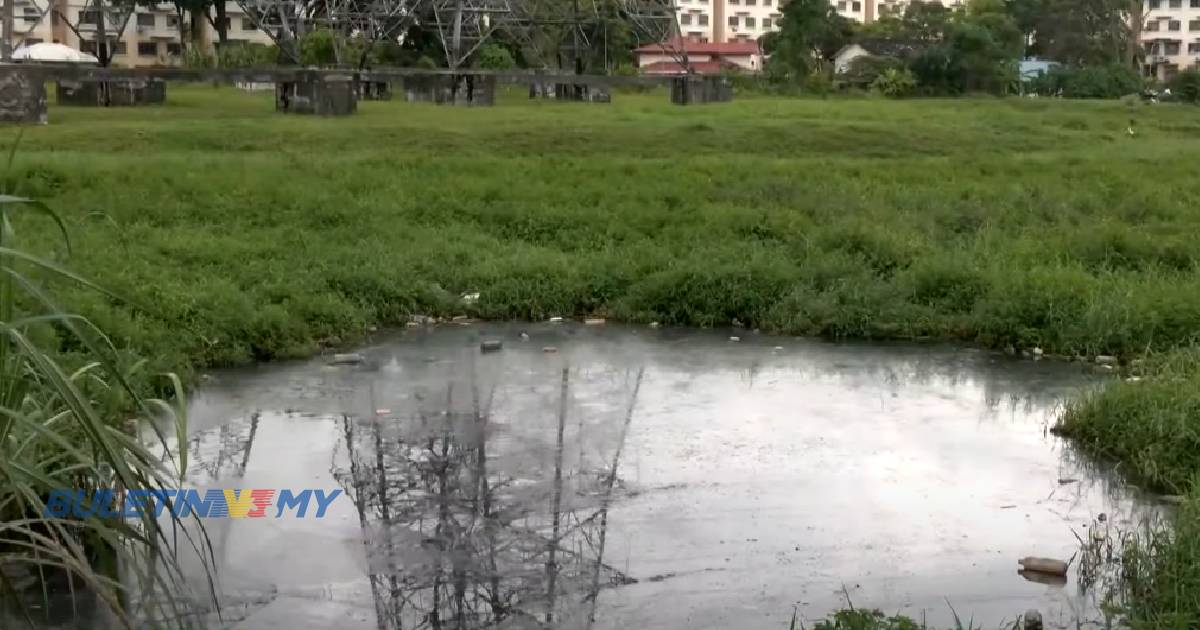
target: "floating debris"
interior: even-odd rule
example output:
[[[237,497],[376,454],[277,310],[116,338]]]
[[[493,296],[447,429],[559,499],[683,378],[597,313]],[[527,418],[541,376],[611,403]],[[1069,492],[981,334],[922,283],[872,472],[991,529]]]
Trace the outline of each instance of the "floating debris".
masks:
[[[784,350],[784,347],[782,346],[776,346],[773,348],[773,352],[780,352]]]
[[[365,362],[365,358],[360,353],[345,353],[343,354],[334,354],[332,358],[328,363],[330,365],[358,365]]]
[[[1097,355],[1095,358],[1095,363],[1099,365],[1104,365],[1111,366],[1117,364],[1118,360],[1115,356],[1107,355]]]
[[[525,332],[521,332],[520,334],[520,338],[524,341],[528,341],[530,338],[529,334]]]
[[[730,336],[728,341],[735,342],[740,342],[741,338],[737,336]]]
[[[1065,485],[1075,483],[1079,481],[1078,479],[1070,478],[1060,478],[1057,482],[1061,485]]]
[[[649,325],[650,328],[658,328],[660,327],[660,323],[656,321],[655,322],[651,322]]]
[[[462,294],[461,298],[464,303],[468,304],[472,304],[478,301],[480,297],[480,292],[468,292],[463,294]]]
[[[564,321],[563,317],[559,316],[554,316],[549,318],[549,322],[552,323],[561,323]]]
[[[1069,566],[1066,562],[1056,559],[1036,557],[1026,557],[1018,560],[1018,564],[1026,571],[1040,573],[1057,576],[1066,576]]]
[[[1033,356],[1036,358],[1040,358],[1044,356],[1044,350],[1040,347],[1034,347],[1031,351]]]
[[[1178,505],[1182,504],[1186,501],[1186,497],[1179,495],[1164,495],[1160,497],[1163,502],[1170,504]]]
[[[558,351],[557,347],[551,346],[545,346],[547,347],[543,347],[542,351],[545,353],[557,353]]]
[[[502,340],[485,340],[481,342],[480,347],[481,351],[485,353],[499,351],[502,347]]]
[[[1040,612],[1035,609],[1030,609],[1024,613],[1022,621],[1022,630],[1043,630],[1043,620]]]
[[[380,408],[382,409],[377,409],[375,413],[379,416],[385,416],[391,414],[391,410],[386,408]]]
[[[586,318],[583,322],[587,325],[602,325],[606,323],[605,318]]]

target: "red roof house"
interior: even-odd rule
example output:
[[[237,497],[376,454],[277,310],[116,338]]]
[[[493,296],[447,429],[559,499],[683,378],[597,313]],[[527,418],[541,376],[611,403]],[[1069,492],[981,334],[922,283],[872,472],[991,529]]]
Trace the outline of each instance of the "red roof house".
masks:
[[[684,70],[681,60],[686,51],[688,64],[693,72],[699,74],[719,74],[726,71],[758,72],[762,69],[763,53],[757,41],[737,41],[718,43],[673,40],[667,43],[646,45],[635,49],[639,67],[643,74],[682,74]]]

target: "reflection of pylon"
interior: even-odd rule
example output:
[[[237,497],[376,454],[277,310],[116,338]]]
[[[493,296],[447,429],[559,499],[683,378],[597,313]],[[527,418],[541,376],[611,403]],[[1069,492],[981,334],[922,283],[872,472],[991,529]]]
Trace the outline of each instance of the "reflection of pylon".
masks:
[[[555,455],[553,482],[545,483],[550,470],[515,476],[490,468],[488,413],[481,409],[476,397],[476,412],[423,415],[405,423],[422,429],[406,434],[384,428],[376,418],[364,423],[347,418],[342,421],[349,465],[335,474],[356,504],[370,560],[371,583],[381,630],[448,625],[461,628],[491,627],[507,619],[524,618],[559,624],[592,617],[589,607],[600,589],[632,580],[602,560],[608,507],[616,471],[593,472],[563,469],[566,426],[565,402],[557,420],[560,438],[553,446]],[[618,444],[611,459],[617,465],[621,449]]]

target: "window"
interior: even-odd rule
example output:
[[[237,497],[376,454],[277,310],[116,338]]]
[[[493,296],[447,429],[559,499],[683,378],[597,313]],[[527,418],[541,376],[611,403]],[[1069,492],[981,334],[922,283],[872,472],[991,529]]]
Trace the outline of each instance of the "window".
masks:
[[[1200,8],[1200,0],[1190,0],[1190,8]]]
[[[745,0],[744,3],[747,6],[754,6],[757,4],[757,0]]]
[[[1169,0],[1169,8],[1175,9],[1182,8],[1182,0]]]
[[[154,27],[156,24],[156,15],[149,13],[139,13],[137,16],[137,26],[142,27]]]
[[[860,1],[856,0],[852,3],[852,11],[855,12],[859,12],[862,10],[862,6]]]
[[[1154,55],[1156,46],[1153,42],[1145,42],[1143,43],[1145,54],[1148,55]]]
[[[225,18],[224,19],[224,28],[225,32],[227,32],[232,28],[231,25],[231,18],[227,17]]]
[[[181,45],[177,42],[168,42],[166,45],[168,55],[177,56],[181,55]]]
[[[1148,8],[1153,10],[1160,8],[1161,0],[1147,0]]]
[[[257,29],[254,22],[251,18],[243,17],[241,20],[241,29],[244,31],[253,31]]]
[[[167,26],[170,28],[178,28],[179,24],[179,17],[176,15],[168,15],[167,18]]]
[[[764,17],[762,20],[762,27],[765,31],[772,28],[772,19],[769,17]]]
[[[1179,31],[1181,28],[1181,22],[1178,20],[1168,20],[1168,31]]]
[[[113,55],[125,55],[127,51],[127,47],[125,41],[116,42],[113,46]]]
[[[157,42],[139,42],[137,46],[137,51],[139,56],[144,56],[155,57],[158,55]]]
[[[37,23],[41,19],[42,15],[40,11],[35,7],[30,7],[28,6],[23,8],[23,19],[27,25],[32,25]]]
[[[1171,42],[1165,42],[1164,55],[1171,56],[1178,55],[1180,51],[1180,43],[1176,41]]]
[[[1188,31],[1200,31],[1200,19],[1194,19],[1189,21]]]
[[[701,26],[707,26],[709,23],[709,18],[708,14],[700,14],[698,17],[698,24]]]
[[[1144,26],[1144,30],[1148,32],[1154,32],[1159,31],[1159,20],[1149,20]]]
[[[1200,43],[1193,42],[1188,44],[1188,54],[1200,54]]]
[[[95,55],[97,54],[97,46],[95,41],[80,41],[80,51],[90,54]]]
[[[728,25],[736,28],[738,25],[738,19],[736,16],[732,16],[728,18]]]
[[[845,11],[847,3],[844,1],[839,1],[837,4],[837,10],[840,11]]]
[[[744,23],[747,28],[754,28],[756,25],[756,21],[754,17],[744,17]]]
[[[763,0],[761,4],[765,7],[772,6],[772,0]]]
[[[98,25],[100,21],[100,12],[92,10],[88,10],[86,11],[80,11],[78,21],[80,25],[88,24],[93,25]]]
[[[44,40],[37,38],[26,38],[23,43],[24,46],[30,46],[38,44],[43,43]]]
[[[692,21],[692,15],[685,13],[680,15],[680,25],[691,25]]]

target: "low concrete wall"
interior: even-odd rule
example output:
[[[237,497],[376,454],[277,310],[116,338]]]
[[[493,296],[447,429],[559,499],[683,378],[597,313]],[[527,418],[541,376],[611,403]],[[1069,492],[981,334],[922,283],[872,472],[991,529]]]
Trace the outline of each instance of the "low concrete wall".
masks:
[[[0,122],[46,124],[48,120],[47,109],[47,97],[44,83],[40,77],[18,70],[5,68],[0,71]]]
[[[477,106],[490,106],[495,103],[496,77],[480,75],[451,75],[432,74],[408,76],[404,78],[405,99],[410,102],[431,102],[444,105]]]
[[[353,115],[357,108],[356,84],[350,75],[324,75],[313,73],[299,75],[290,81],[280,81],[276,83],[276,111],[284,113],[310,114],[329,116]]]
[[[363,80],[357,81],[357,95],[360,100],[391,100],[392,96],[391,83],[387,81],[369,80]]]
[[[165,104],[166,83],[163,79],[149,78],[147,79],[123,79],[104,81],[82,81],[60,80],[56,84],[56,102],[60,105],[85,106],[131,106],[149,104]]]
[[[530,84],[529,95],[532,100],[538,98],[565,101],[600,103],[611,103],[611,92],[607,86],[593,86],[585,84],[535,82]]]
[[[732,84],[727,78],[718,76],[701,76],[694,75],[674,77],[671,84],[671,100],[673,104],[684,105],[701,104],[717,102],[728,102],[732,100],[733,94]]]

